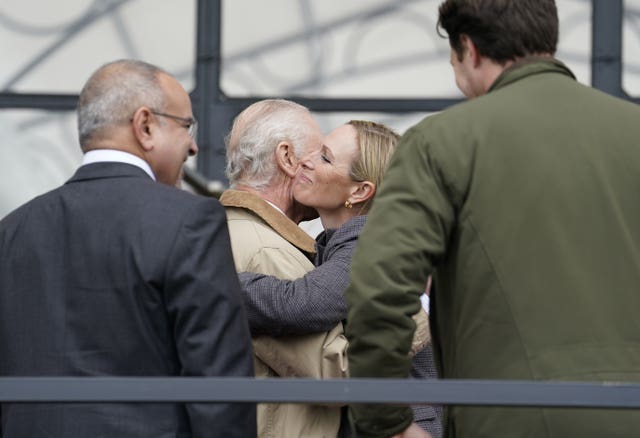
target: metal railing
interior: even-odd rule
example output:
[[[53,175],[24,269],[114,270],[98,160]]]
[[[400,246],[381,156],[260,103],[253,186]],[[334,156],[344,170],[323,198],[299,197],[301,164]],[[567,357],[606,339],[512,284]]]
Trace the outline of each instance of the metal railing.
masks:
[[[107,402],[111,403],[122,402],[186,403],[195,402],[275,402],[298,403],[340,403],[438,404],[449,405],[531,407],[552,407],[630,409],[640,409],[640,383],[620,382],[539,382],[527,381],[438,379],[434,380],[399,379],[273,379],[185,377],[4,377],[0,379],[0,402],[40,403],[45,402]]]

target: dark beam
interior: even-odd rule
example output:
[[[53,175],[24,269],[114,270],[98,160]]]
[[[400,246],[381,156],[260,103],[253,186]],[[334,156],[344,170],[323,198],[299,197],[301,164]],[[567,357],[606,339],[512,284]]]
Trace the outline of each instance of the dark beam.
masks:
[[[308,97],[290,96],[284,98],[295,101],[315,112],[380,112],[396,113],[419,112],[433,112],[440,111],[451,105],[461,102],[463,99],[399,99],[377,98],[316,98]],[[235,111],[241,110],[252,103],[268,97],[251,97],[249,98],[228,98],[224,103]]]
[[[196,86],[191,95],[196,117],[200,121],[198,131],[198,141],[199,151],[197,163],[197,170],[211,180],[224,181],[224,147],[221,140],[230,126],[232,116],[220,111],[218,104],[223,97],[220,91],[221,52],[222,0],[197,0],[197,23],[196,64],[195,68]]]
[[[526,381],[423,379],[289,379],[216,378],[194,377],[126,377],[75,378],[67,377],[24,377],[14,378],[2,377],[0,381],[0,402],[110,402],[148,402],[159,403],[182,402],[219,402],[356,403],[428,404],[492,406],[541,406],[550,407],[640,409],[640,384],[629,382],[590,383],[582,382],[542,382]]]
[[[29,109],[55,111],[75,111],[78,99],[78,95],[72,94],[49,94],[27,93],[22,93],[0,92],[0,108],[5,109]]]
[[[623,0],[592,0],[592,86],[612,95],[620,97],[627,97],[621,86],[622,80],[622,42],[623,20]]]

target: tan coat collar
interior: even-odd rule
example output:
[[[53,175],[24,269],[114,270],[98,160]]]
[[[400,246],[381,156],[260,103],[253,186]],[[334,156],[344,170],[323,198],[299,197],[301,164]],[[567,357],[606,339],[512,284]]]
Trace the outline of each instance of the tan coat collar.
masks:
[[[257,215],[276,231],[280,235],[292,244],[303,251],[311,255],[315,253],[315,240],[299,227],[291,220],[279,211],[257,195],[247,192],[229,189],[225,191],[219,199],[223,206],[228,207],[232,207],[243,208],[251,211]]]

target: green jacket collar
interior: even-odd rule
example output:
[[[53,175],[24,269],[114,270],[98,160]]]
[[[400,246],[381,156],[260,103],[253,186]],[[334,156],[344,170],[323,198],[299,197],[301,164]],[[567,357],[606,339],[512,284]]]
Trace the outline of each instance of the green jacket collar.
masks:
[[[542,73],[559,73],[570,77],[575,80],[575,76],[567,66],[557,59],[548,57],[532,57],[534,56],[521,59],[503,71],[489,88],[488,92],[498,89],[520,80],[526,77]]]

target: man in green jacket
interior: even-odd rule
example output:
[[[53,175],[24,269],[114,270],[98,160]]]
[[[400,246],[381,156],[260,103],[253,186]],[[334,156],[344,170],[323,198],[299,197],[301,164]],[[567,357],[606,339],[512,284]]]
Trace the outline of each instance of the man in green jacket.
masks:
[[[355,252],[346,298],[350,307],[347,322],[351,377],[406,377],[411,363],[407,356],[414,327],[410,316],[420,308],[419,296],[430,272],[436,275],[436,290],[432,300],[432,326],[439,369],[443,378],[581,381],[640,381],[640,107],[577,83],[569,69],[553,58],[559,31],[554,0],[445,0],[439,8],[439,26],[448,34],[456,83],[470,100],[420,122],[405,134],[395,154]],[[456,407],[449,408],[445,428],[448,437],[623,437],[640,428],[639,411]],[[359,437],[426,436],[412,424],[410,408],[355,405],[350,412]]]

